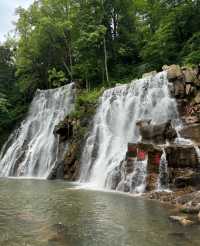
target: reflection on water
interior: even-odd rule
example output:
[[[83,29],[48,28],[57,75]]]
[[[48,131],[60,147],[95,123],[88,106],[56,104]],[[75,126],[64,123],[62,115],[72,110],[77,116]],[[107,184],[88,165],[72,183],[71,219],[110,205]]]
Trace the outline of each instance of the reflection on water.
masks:
[[[73,184],[68,184],[64,182],[56,181],[55,182],[34,180],[0,180],[0,245],[5,246],[103,246],[171,246],[200,246],[200,226],[186,227],[182,227],[177,224],[171,223],[168,219],[169,212],[165,209],[161,207],[158,203],[141,199],[118,194],[77,189]]]

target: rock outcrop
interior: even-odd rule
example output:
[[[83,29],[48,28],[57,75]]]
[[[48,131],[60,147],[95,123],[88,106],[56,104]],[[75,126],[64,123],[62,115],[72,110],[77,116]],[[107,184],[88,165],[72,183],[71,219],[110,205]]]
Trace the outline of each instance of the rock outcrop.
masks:
[[[162,145],[158,145],[146,143],[139,143],[137,144],[128,144],[128,149],[126,154],[126,158],[121,164],[119,168],[126,176],[134,171],[134,160],[141,160],[141,152],[144,157],[148,159],[147,167],[147,171],[146,190],[151,191],[156,189],[160,169],[161,157],[164,150],[166,154],[166,160],[168,164],[169,185],[171,189],[182,188],[190,186],[198,187],[200,183],[200,178],[199,167],[200,163],[194,146],[190,145],[182,145],[174,144]],[[114,190],[116,187],[114,185]]]
[[[187,218],[189,217],[185,216],[170,216],[170,220],[174,222],[178,222],[180,224],[184,226],[186,226],[194,224],[195,223],[191,220]]]
[[[180,191],[194,191],[200,189],[200,175],[199,171],[200,167],[200,161],[195,148],[192,144],[180,144],[175,141],[177,137],[177,132],[170,121],[157,125],[151,123],[151,120],[147,121],[139,121],[137,124],[142,140],[138,143],[129,143],[125,159],[121,161],[120,165],[111,170],[106,181],[107,186],[115,190],[129,192],[134,189],[134,182],[141,182],[133,178],[133,175],[137,176],[138,168],[138,163],[146,160],[148,155],[146,183],[146,191],[152,192],[152,199],[162,199],[179,204],[176,199]],[[192,140],[196,146],[200,146],[200,68],[181,67],[177,65],[163,66],[163,69],[167,71],[167,75],[169,82],[169,89],[172,97],[176,98],[179,114],[183,123],[183,128],[179,133],[183,138],[187,138]],[[81,106],[85,112],[85,117],[80,118],[69,116],[67,117],[55,127],[54,134],[59,135],[61,144],[68,142],[68,149],[63,159],[63,161],[57,164],[52,173],[52,178],[63,176],[66,180],[76,180],[79,175],[81,151],[84,139],[83,134],[79,131],[84,129],[88,130],[93,115],[86,113],[96,106],[90,104]],[[153,192],[157,189],[161,159],[164,152],[165,152],[168,169],[168,176],[169,188],[175,192],[174,194],[158,193]],[[92,158],[97,155],[95,146],[94,148]],[[145,73],[143,77],[150,76]],[[155,74],[155,70],[153,72],[149,74]]]
[[[69,140],[73,137],[77,128],[79,127],[80,123],[78,120],[71,118],[68,115],[66,118],[57,125],[55,126],[54,131],[54,135],[59,135],[60,137],[60,141],[64,141]]]
[[[140,133],[142,137],[142,142],[149,142],[157,144],[163,144],[167,142],[165,141],[173,142],[177,136],[177,134],[175,130],[172,126],[171,121],[166,122],[159,125],[154,125],[149,121],[145,122],[143,121],[139,121],[141,122],[137,122],[137,126],[139,127]]]
[[[194,169],[197,170],[199,163],[198,157],[196,152],[194,146],[190,145],[185,145],[171,144],[165,148],[166,150],[167,159],[168,163],[168,167],[177,168],[184,168],[189,167]]]
[[[80,162],[82,149],[84,145],[85,139],[86,134],[92,122],[92,118],[94,114],[97,105],[96,100],[83,99],[82,90],[80,90],[82,81],[76,81],[77,95],[75,109],[75,111],[68,116],[57,125],[54,130],[54,134],[59,136],[60,143],[59,144],[59,149],[64,149],[63,153],[66,153],[62,157],[60,162],[56,164],[49,176],[49,179],[53,179],[60,178],[64,179],[68,181],[75,181],[79,178],[80,172]],[[99,93],[103,93],[102,89]],[[79,95],[81,95],[79,99],[77,99]]]
[[[166,70],[169,82],[169,87],[172,97],[176,98],[179,114],[183,123],[183,127],[179,133],[182,138],[188,139],[192,142],[173,142],[173,138],[169,144],[164,146],[168,168],[168,177],[170,192],[158,191],[156,188],[158,177],[159,165],[155,165],[155,159],[154,155],[160,156],[159,151],[159,146],[153,138],[154,145],[151,145],[151,148],[146,148],[149,157],[148,160],[148,170],[146,191],[148,191],[145,196],[151,199],[155,199],[175,205],[177,208],[177,215],[169,217],[171,220],[177,222],[182,225],[190,225],[194,224],[193,219],[197,224],[200,219],[200,161],[198,147],[200,147],[200,67],[196,68],[181,67],[176,65],[164,66],[162,70]],[[150,123],[149,123],[144,126],[139,125],[143,141],[150,142],[147,136],[151,135],[146,134],[148,127],[154,131],[153,127],[149,127]],[[156,151],[152,158],[151,156],[154,151]],[[161,152],[163,148],[163,144],[160,148]],[[187,214],[184,217],[181,213]],[[165,131],[162,131],[163,136]]]
[[[170,91],[172,96],[176,98],[178,104],[179,112],[182,117],[183,122],[187,124],[195,124],[200,123],[200,75],[199,77],[200,72],[200,68],[198,67],[194,68],[186,67],[181,67],[177,65],[172,65],[170,66],[164,66],[164,69],[167,70],[167,74],[170,86]]]

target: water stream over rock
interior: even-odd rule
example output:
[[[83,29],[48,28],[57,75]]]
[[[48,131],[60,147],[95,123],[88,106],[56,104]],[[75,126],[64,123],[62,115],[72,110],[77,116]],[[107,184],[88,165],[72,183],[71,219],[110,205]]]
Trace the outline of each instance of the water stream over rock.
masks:
[[[100,104],[94,119],[93,128],[87,140],[82,156],[82,168],[80,180],[83,182],[87,182],[92,183],[93,186],[100,188],[111,188],[113,183],[107,180],[116,180],[115,175],[121,179],[120,186],[129,185],[128,190],[141,192],[144,191],[145,176],[147,172],[145,168],[148,165],[140,165],[146,163],[142,158],[140,163],[136,162],[131,172],[125,177],[119,173],[119,166],[121,162],[125,157],[128,142],[136,143],[142,139],[137,126],[139,121],[145,121],[147,125],[151,123],[152,125],[161,124],[171,120],[175,125],[178,118],[178,113],[175,99],[171,98],[169,93],[167,76],[166,72],[162,72],[155,75],[148,76],[142,79],[134,81],[129,84],[119,86],[105,91],[100,100]],[[138,172],[140,177],[142,172],[142,179],[138,180]],[[112,178],[108,178],[111,174]],[[143,168],[138,168],[139,166]]]
[[[160,160],[159,171],[158,185],[157,186],[158,191],[160,191],[167,190],[169,187],[169,182],[168,178],[169,180],[168,173],[168,162],[167,162],[165,149],[163,149],[163,153]]]
[[[58,137],[54,136],[53,132],[55,125],[59,123],[63,118],[73,110],[74,96],[73,87],[74,89],[73,83],[56,89],[42,90],[37,90],[36,94],[31,104],[30,109],[26,118],[21,124],[19,128],[13,133],[5,144],[0,154],[0,177],[16,176],[35,177],[46,178],[51,170],[62,154],[58,149]]]

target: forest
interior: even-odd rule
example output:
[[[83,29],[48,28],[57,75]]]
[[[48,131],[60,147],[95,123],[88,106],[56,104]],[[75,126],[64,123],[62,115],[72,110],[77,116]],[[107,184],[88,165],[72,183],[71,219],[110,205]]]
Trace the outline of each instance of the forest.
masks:
[[[115,84],[129,81],[140,76],[144,73],[153,70],[161,70],[164,64],[176,64],[192,66],[200,62],[200,0],[194,0],[37,0],[27,9],[20,8],[16,9],[16,14],[19,18],[15,25],[16,33],[14,37],[9,36],[5,42],[0,44],[0,128],[1,138],[0,145],[5,140],[12,129],[24,116],[36,90],[54,88],[73,81],[80,81],[84,88],[91,90],[95,88],[109,87]]]

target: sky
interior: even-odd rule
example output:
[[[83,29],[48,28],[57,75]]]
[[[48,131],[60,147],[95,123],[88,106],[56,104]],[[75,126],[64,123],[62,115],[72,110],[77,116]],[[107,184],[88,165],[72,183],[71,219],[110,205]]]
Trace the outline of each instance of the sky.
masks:
[[[14,29],[13,21],[16,21],[15,10],[17,7],[21,6],[25,8],[26,8],[35,0],[0,0],[0,42],[3,42],[5,39],[5,35],[10,31]]]

